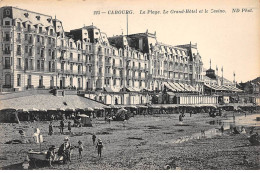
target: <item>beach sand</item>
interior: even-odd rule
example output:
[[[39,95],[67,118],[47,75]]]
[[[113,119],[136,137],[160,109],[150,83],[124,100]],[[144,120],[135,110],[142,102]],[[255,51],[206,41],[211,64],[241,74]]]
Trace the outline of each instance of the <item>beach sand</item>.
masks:
[[[181,125],[178,118],[179,114],[166,114],[162,115],[138,115],[131,118],[124,126],[123,122],[111,121],[111,124],[105,123],[104,118],[92,119],[93,127],[72,127],[73,134],[69,135],[66,126],[64,130],[64,135],[59,134],[59,121],[54,121],[54,135],[48,136],[48,126],[49,122],[21,122],[21,124],[11,124],[4,123],[0,124],[0,165],[1,169],[21,169],[21,164],[24,160],[29,149],[39,150],[39,144],[5,144],[5,142],[15,139],[20,139],[19,129],[23,129],[26,133],[27,137],[32,134],[34,128],[39,128],[44,139],[42,145],[42,149],[48,149],[49,146],[54,145],[58,148],[64,140],[65,136],[69,136],[72,145],[76,147],[80,139],[83,143],[84,148],[82,161],[78,160],[78,150],[74,149],[72,153],[72,162],[65,164],[54,163],[52,168],[38,164],[36,169],[67,169],[112,170],[124,169],[139,170],[151,170],[164,169],[165,165],[169,165],[173,169],[183,169],[187,170],[212,169],[216,170],[223,169],[233,170],[242,169],[260,169],[260,146],[252,146],[247,139],[249,135],[249,127],[246,127],[247,134],[241,134],[235,135],[230,133],[230,130],[225,130],[224,134],[219,133],[220,124],[208,124],[213,120],[222,120],[227,118],[221,117],[212,118],[205,114],[193,114],[191,118],[188,113],[184,118],[184,122]],[[92,133],[96,134],[97,138],[101,138],[103,142],[104,146],[102,154],[102,159],[98,157],[96,149],[92,142]],[[203,130],[215,129],[217,133],[210,138],[199,137],[193,134],[199,135]],[[243,164],[243,156],[247,157],[249,164]],[[255,127],[255,132],[260,131],[260,127]],[[232,113],[225,113],[230,117],[234,114]],[[238,114],[235,116],[244,116]],[[67,126],[67,121],[64,125]]]

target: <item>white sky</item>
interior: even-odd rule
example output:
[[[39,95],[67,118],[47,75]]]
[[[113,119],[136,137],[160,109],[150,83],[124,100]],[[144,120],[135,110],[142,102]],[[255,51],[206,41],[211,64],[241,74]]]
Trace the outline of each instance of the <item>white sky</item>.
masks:
[[[93,23],[109,36],[118,35],[122,33],[126,34],[126,15],[111,15],[105,14],[97,15],[93,15],[93,11],[98,10],[104,11],[113,10],[133,10],[134,14],[129,15],[129,34],[148,31],[154,33],[155,30],[157,34],[157,40],[164,43],[173,45],[184,44],[191,42],[198,44],[198,49],[204,63],[204,68],[209,68],[209,61],[212,60],[212,67],[215,68],[217,64],[219,68],[219,75],[222,64],[224,69],[224,77],[233,80],[233,72],[236,71],[236,78],[238,82],[250,80],[260,76],[260,15],[259,11],[260,3],[258,0],[215,0],[208,1],[204,0],[173,0],[175,1],[163,0],[158,1],[152,0],[124,0],[100,0],[96,1],[84,0],[17,0],[0,0],[0,6],[10,5],[53,16],[57,15],[57,19],[61,20],[66,31],[88,25]],[[227,10],[225,14],[218,13],[198,14],[163,14],[157,15],[139,14],[140,10],[146,11],[149,10],[164,10],[199,9],[208,9],[210,13],[210,9],[222,9]],[[253,12],[244,13],[232,13],[232,8],[253,8]]]

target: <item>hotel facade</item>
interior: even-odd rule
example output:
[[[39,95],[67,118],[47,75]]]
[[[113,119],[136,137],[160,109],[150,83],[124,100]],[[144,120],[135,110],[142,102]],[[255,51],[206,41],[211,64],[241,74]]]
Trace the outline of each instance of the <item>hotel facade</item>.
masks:
[[[77,90],[86,95],[84,96],[109,104],[140,104],[147,103],[151,100],[152,94],[166,89],[177,92],[193,94],[203,94],[204,89],[203,72],[203,65],[201,57],[198,52],[196,44],[190,44],[173,46],[158,42],[156,33],[151,33],[147,32],[128,35],[121,35],[109,37],[98,28],[92,25],[64,32],[62,21],[48,15],[8,6],[0,8],[0,17],[1,21],[0,32],[1,47],[0,52],[0,82],[2,91],[22,91],[34,89],[68,89]]]

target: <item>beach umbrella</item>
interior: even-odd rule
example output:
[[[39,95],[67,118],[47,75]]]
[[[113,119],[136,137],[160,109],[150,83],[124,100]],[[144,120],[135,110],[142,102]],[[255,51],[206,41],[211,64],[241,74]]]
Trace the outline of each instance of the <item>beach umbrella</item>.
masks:
[[[31,112],[37,111],[39,110],[35,108],[31,108],[27,110]]]
[[[84,109],[86,111],[94,111],[94,109],[89,107]]]
[[[60,111],[65,111],[65,108],[58,108],[55,110]]]

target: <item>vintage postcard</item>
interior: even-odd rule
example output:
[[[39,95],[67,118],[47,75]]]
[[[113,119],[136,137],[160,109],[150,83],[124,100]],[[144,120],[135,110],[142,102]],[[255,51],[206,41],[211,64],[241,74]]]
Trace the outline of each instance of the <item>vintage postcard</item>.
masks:
[[[91,0],[0,0],[0,170],[7,170],[220,170],[260,170],[260,165],[260,113],[260,0],[254,0],[159,0]]]

